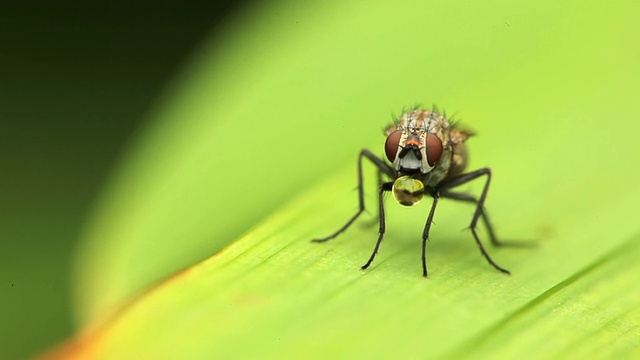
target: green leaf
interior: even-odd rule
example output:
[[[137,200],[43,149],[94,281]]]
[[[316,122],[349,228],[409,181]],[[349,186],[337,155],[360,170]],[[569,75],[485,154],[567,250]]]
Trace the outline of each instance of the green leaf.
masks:
[[[493,7],[464,1],[440,3],[324,2],[311,6],[282,1],[246,10],[223,34],[206,45],[173,92],[151,117],[155,120],[133,149],[105,192],[86,230],[77,268],[77,309],[80,322],[95,324],[64,349],[117,358],[141,354],[150,358],[292,356],[311,354],[317,357],[452,356],[475,353],[479,356],[564,357],[575,354],[619,355],[637,348],[639,314],[635,307],[640,294],[636,287],[639,226],[631,214],[639,214],[640,195],[635,170],[639,164],[637,90],[640,54],[635,47],[639,10],[636,4],[530,3],[496,2]],[[388,201],[388,231],[377,260],[365,274],[358,270],[373,249],[376,228],[362,226],[364,219],[329,244],[311,244],[307,240],[335,231],[355,210],[355,163],[358,150],[364,146],[382,154],[381,128],[388,122],[388,113],[422,100],[459,112],[459,117],[480,134],[470,139],[471,169],[490,165],[494,174],[487,206],[500,236],[510,239],[539,239],[538,249],[489,249],[496,262],[514,272],[510,278],[497,273],[481,258],[469,232],[462,232],[474,210],[467,205],[443,201],[439,206],[428,249],[430,279],[422,280],[420,268],[420,235],[428,209],[425,203],[407,210]],[[229,244],[224,250],[131,299],[140,289]],[[368,171],[368,195],[374,194],[374,172]],[[478,191],[478,184],[462,190]]]
[[[502,249],[492,251],[494,258],[515,273],[511,277],[497,273],[481,258],[469,234],[457,231],[460,225],[459,214],[444,210],[429,246],[430,279],[422,279],[419,260],[421,224],[403,208],[390,206],[390,230],[376,263],[364,273],[358,270],[372,249],[375,229],[356,226],[334,242],[313,245],[308,240],[340,224],[351,213],[343,205],[355,199],[347,191],[335,191],[350,181],[348,176],[334,176],[268,218],[262,224],[214,256],[171,277],[145,293],[103,324],[82,335],[64,351],[88,358],[121,358],[142,354],[148,358],[233,358],[325,357],[364,358],[387,357],[457,357],[470,354],[486,356],[535,358],[552,356],[563,358],[576,354],[629,355],[628,351],[638,344],[638,292],[635,287],[639,270],[640,234],[604,245],[596,252],[592,243],[603,235],[588,226],[557,223],[556,231],[561,235],[543,243],[539,249]],[[591,208],[577,211],[587,218],[597,216],[609,226],[616,222],[603,211]],[[443,202],[442,207],[455,208],[453,203]],[[518,227],[502,226],[509,233]]]

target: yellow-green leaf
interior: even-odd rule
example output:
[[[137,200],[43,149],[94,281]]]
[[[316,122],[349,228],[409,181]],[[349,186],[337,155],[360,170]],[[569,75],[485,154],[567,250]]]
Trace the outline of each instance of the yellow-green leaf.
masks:
[[[78,265],[78,319],[94,325],[65,349],[84,349],[97,357],[202,358],[303,356],[379,357],[456,356],[461,354],[564,357],[575,354],[623,355],[638,350],[637,271],[633,256],[638,254],[640,190],[637,186],[639,109],[635,104],[640,77],[637,41],[639,8],[634,2],[607,4],[576,2],[515,3],[425,2],[322,2],[311,6],[283,0],[248,9],[200,51],[190,69],[153,115],[153,121],[109,184],[86,231]],[[381,128],[389,121],[388,113],[419,102],[435,103],[454,113],[480,134],[470,139],[471,169],[490,165],[495,175],[486,205],[502,238],[540,240],[536,249],[488,249],[496,261],[514,273],[510,278],[497,273],[482,259],[469,233],[463,231],[473,211],[470,205],[441,202],[429,245],[430,280],[420,278],[420,237],[428,205],[405,209],[388,200],[388,234],[374,265],[364,274],[358,270],[373,249],[376,228],[360,226],[376,216],[365,218],[335,241],[320,245],[307,240],[333,232],[356,209],[355,168],[357,151],[364,146],[382,154]],[[130,300],[141,289],[229,244],[225,250]],[[374,172],[368,171],[368,195],[374,194]],[[478,191],[477,184],[463,190]]]

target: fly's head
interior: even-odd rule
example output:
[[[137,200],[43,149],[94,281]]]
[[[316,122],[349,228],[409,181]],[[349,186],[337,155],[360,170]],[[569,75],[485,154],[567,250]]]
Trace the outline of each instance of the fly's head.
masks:
[[[444,117],[432,111],[424,110],[414,110],[404,114],[397,122],[386,129],[387,138],[385,144],[385,152],[387,159],[391,162],[393,167],[400,175],[394,182],[392,193],[399,203],[406,206],[416,205],[421,199],[424,193],[424,185],[423,181],[438,165],[444,150],[443,144],[448,144],[444,134],[449,125]]]

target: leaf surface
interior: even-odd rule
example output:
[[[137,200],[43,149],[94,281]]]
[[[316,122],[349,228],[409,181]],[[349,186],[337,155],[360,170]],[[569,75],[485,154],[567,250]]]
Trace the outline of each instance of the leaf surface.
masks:
[[[405,4],[323,2],[312,8],[280,1],[242,13],[226,34],[204,48],[174,91],[151,117],[155,120],[130,153],[103,196],[86,231],[78,263],[78,319],[92,325],[63,351],[87,351],[99,358],[151,355],[155,358],[303,355],[354,357],[393,356],[452,356],[470,353],[530,356],[544,338],[548,355],[557,357],[590,352],[607,355],[637,351],[637,266],[631,256],[638,253],[640,194],[636,175],[640,159],[637,137],[640,111],[634,103],[640,81],[638,48],[630,46],[638,32],[638,7],[631,2],[614,7],[592,3],[513,4],[497,2],[491,10],[465,2]],[[310,244],[308,240],[336,230],[355,210],[355,160],[361,146],[382,151],[383,138],[379,134],[390,110],[424,100],[454,109],[479,135],[470,139],[471,169],[490,165],[494,174],[487,207],[501,238],[539,240],[536,249],[488,249],[495,260],[515,274],[508,278],[488,267],[465,228],[473,211],[468,205],[442,201],[428,248],[430,279],[420,277],[420,236],[428,204],[406,210],[388,201],[388,234],[374,265],[364,274],[358,270],[373,249],[376,228],[362,225],[375,220],[372,214],[330,244]],[[142,288],[226,246],[225,250],[173,276],[130,301]],[[367,194],[374,194],[374,173],[368,170]],[[614,344],[599,353],[594,349],[609,338]],[[461,189],[477,193],[480,183]]]

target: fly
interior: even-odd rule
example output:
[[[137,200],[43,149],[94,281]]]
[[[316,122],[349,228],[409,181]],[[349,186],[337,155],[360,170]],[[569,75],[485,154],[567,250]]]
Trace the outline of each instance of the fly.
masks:
[[[378,170],[379,175],[383,174],[393,181],[383,182],[378,189],[379,219],[379,232],[373,253],[361,269],[365,270],[371,265],[378,251],[385,232],[385,220],[383,194],[390,191],[397,202],[405,206],[413,206],[420,202],[425,194],[433,198],[422,236],[422,260],[423,276],[427,278],[426,244],[439,198],[447,198],[475,204],[476,208],[470,224],[470,228],[476,243],[488,263],[502,273],[510,274],[510,272],[493,261],[482,244],[477,233],[477,223],[481,217],[487,228],[491,243],[497,246],[504,245],[496,237],[491,224],[484,210],[484,206],[491,179],[491,169],[483,168],[465,173],[468,156],[464,143],[472,134],[455,126],[435,108],[430,110],[416,109],[405,113],[391,125],[386,128],[385,154],[388,162],[376,156],[367,149],[361,150],[358,159],[358,190],[359,210],[343,226],[329,236],[312,240],[314,242],[325,242],[334,238],[346,230],[365,211],[363,187],[363,159],[369,160]],[[484,186],[479,199],[469,194],[455,191],[452,189],[481,177],[485,178]]]

